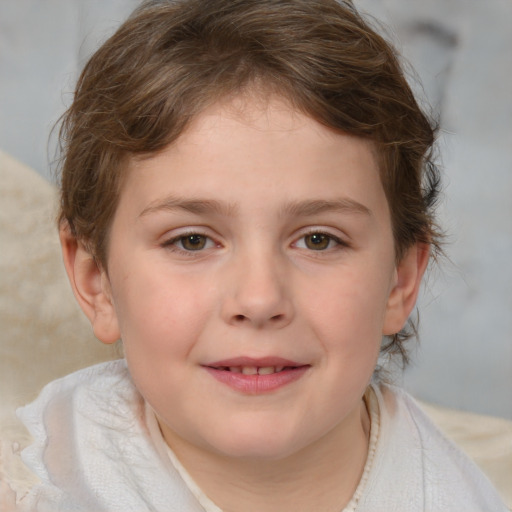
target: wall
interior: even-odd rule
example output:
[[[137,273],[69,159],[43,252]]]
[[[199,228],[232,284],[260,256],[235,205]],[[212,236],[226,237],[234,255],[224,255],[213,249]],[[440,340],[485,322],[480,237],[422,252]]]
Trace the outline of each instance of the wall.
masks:
[[[391,28],[391,34],[420,77],[425,91],[416,86],[418,94],[428,99],[441,121],[440,144],[444,171],[445,193],[440,209],[442,226],[447,230],[446,257],[432,272],[420,300],[421,342],[412,367],[405,374],[405,385],[419,397],[445,405],[512,418],[512,190],[512,7],[508,0],[432,0],[428,2],[389,0],[360,0],[357,4],[385,21]]]

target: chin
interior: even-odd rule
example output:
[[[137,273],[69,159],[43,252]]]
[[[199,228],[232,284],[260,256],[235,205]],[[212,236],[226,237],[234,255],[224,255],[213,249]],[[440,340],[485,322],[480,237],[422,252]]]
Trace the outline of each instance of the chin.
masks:
[[[248,444],[226,447],[218,452],[219,454],[227,458],[249,461],[261,462],[282,460],[294,454],[297,450],[289,446],[270,446],[264,443],[246,443]]]
[[[291,434],[287,435],[282,429],[272,429],[256,428],[249,431],[245,431],[234,429],[221,439],[210,440],[210,446],[219,454],[226,457],[262,461],[280,460],[289,457],[307,445],[307,441],[300,442]]]

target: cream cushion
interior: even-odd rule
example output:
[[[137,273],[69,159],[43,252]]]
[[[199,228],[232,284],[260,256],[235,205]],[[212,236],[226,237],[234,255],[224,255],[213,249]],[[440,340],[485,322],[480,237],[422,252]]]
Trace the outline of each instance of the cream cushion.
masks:
[[[0,386],[2,401],[1,416],[6,417],[6,407],[18,405],[34,398],[45,383],[76,369],[116,356],[116,348],[103,345],[94,338],[90,325],[81,312],[74,298],[63,267],[55,220],[57,197],[54,187],[36,173],[0,151],[0,314],[1,330],[0,353],[1,357]]]
[[[102,361],[119,357],[118,347],[103,345],[94,338],[91,328],[75,301],[63,267],[55,220],[57,199],[56,189],[35,172],[0,151],[0,412],[0,480],[5,473],[19,482],[20,488],[31,483],[30,476],[23,473],[18,459],[12,455],[13,442],[22,447],[29,442],[28,434],[13,413],[17,407],[33,400],[44,384],[77,369]]]
[[[29,435],[13,413],[16,408],[34,399],[44,384],[77,369],[121,356],[119,347],[102,345],[93,336],[90,325],[78,308],[71,291],[62,263],[55,221],[57,197],[55,188],[36,173],[0,150],[0,323],[2,327],[0,337],[0,479],[7,474],[14,488],[21,493],[34,483],[34,477],[24,469],[15,453],[30,442]],[[493,481],[508,505],[512,510],[512,421],[446,409],[423,403],[427,412],[443,431],[474,459]]]

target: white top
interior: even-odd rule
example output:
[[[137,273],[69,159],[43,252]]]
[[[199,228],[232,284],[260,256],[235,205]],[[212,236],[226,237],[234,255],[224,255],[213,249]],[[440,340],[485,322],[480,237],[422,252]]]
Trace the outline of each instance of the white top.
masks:
[[[198,487],[163,440],[153,412],[134,387],[124,361],[120,360],[90,367],[53,382],[45,387],[35,402],[20,409],[18,414],[33,436],[35,442],[22,452],[24,463],[42,480],[20,502],[19,511],[58,512],[160,512],[222,512]],[[369,454],[361,481],[351,501],[342,512],[476,512],[506,512],[507,509],[490,483],[477,467],[450,442],[446,440],[409,395],[396,387],[372,385],[372,392],[366,396],[372,424]]]

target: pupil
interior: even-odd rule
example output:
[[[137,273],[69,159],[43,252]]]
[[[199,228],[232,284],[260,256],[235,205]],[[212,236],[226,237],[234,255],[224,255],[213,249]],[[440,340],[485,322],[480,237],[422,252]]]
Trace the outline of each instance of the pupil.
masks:
[[[206,244],[206,240],[204,236],[200,235],[189,235],[182,238],[182,243],[184,248],[190,250],[199,250],[203,248]]]
[[[318,233],[316,234],[311,234],[306,237],[306,245],[311,249],[319,250],[327,248],[329,244],[329,238],[327,235]]]

